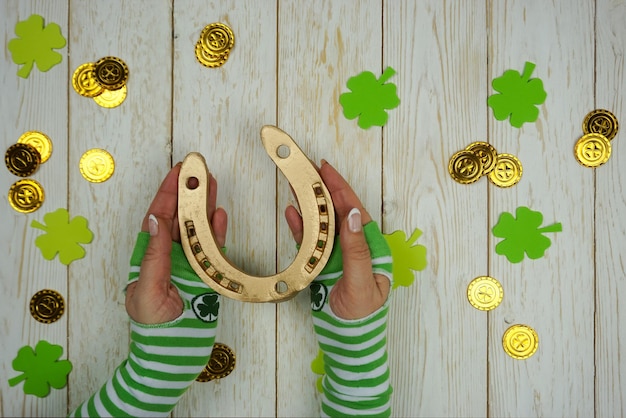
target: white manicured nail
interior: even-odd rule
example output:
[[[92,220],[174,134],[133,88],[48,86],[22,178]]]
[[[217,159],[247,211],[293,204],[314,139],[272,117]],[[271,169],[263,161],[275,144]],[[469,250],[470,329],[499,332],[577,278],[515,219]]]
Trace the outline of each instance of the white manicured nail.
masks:
[[[358,208],[354,208],[349,212],[348,217],[348,226],[350,231],[356,233],[356,232],[360,232],[362,228],[361,219],[361,213]]]
[[[158,233],[158,221],[156,217],[152,214],[150,214],[149,217],[149,232],[151,236],[156,236]]]

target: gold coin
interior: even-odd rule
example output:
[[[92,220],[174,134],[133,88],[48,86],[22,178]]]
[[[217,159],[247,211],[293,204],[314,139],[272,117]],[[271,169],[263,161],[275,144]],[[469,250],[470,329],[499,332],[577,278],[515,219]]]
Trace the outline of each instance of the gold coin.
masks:
[[[454,154],[450,159],[448,169],[452,178],[459,183],[464,184],[469,184],[478,180],[483,175],[483,167],[480,159],[474,152],[463,150]]]
[[[523,170],[522,165],[519,159],[513,155],[504,153],[505,154],[497,154],[495,169],[489,173],[488,177],[492,184],[502,188],[510,187],[518,183],[521,179]]]
[[[513,358],[518,359],[526,359],[532,356],[536,351],[538,347],[538,336],[534,329],[526,325],[516,324],[507,329],[503,336],[503,348],[506,353]]]
[[[611,143],[605,136],[595,133],[589,133],[580,138],[576,143],[574,149],[574,153],[576,158],[579,163],[587,167],[597,167],[605,163],[609,158],[611,154]]]
[[[40,184],[34,180],[30,179],[26,179],[18,181],[11,186],[8,195],[8,199],[11,206],[17,211],[23,213],[30,213],[36,211],[42,204],[44,200],[44,191]]]
[[[117,90],[123,87],[127,81],[129,73],[128,68],[125,62],[117,57],[108,56],[103,58],[102,58],[95,63],[95,79],[100,86],[107,90]]]
[[[30,145],[36,149],[40,155],[41,163],[45,163],[51,155],[52,151],[52,142],[48,136],[41,132],[37,131],[28,131],[21,135],[17,142],[18,143],[24,143]]]
[[[236,359],[234,352],[227,345],[220,343],[215,343],[212,350],[210,358],[207,364],[200,374],[196,379],[196,381],[205,382],[226,377],[235,369]]]
[[[39,322],[49,324],[55,322],[63,315],[65,307],[64,301],[61,295],[56,291],[48,289],[44,289],[33,295],[30,301],[30,308],[31,316]]]
[[[483,175],[489,174],[495,167],[496,163],[497,153],[496,149],[490,144],[486,142],[477,141],[472,143],[466,147],[466,150],[470,151],[474,153],[479,157],[483,167]]]
[[[202,48],[209,54],[215,56],[220,56],[227,55],[234,45],[234,35],[231,29],[227,25],[220,23],[213,23],[206,26],[202,31],[200,37],[200,43]]]
[[[77,93],[82,96],[92,98],[101,94],[105,89],[97,82],[95,75],[95,64],[90,62],[80,65],[73,74],[72,81],[72,86]]]
[[[488,311],[494,309],[501,303],[504,293],[501,284],[494,278],[487,276],[481,276],[472,280],[469,284],[467,290],[467,294],[468,300],[472,306],[479,310]]]
[[[124,101],[127,95],[127,87],[123,85],[120,89],[114,90],[109,90],[105,89],[101,94],[93,98],[93,99],[99,106],[107,108],[113,108],[121,105]]]
[[[212,68],[220,67],[222,65],[226,62],[228,58],[228,54],[217,56],[212,55],[205,50],[202,46],[200,42],[196,43],[195,52],[198,62],[207,67]]]
[[[5,163],[10,172],[21,177],[26,177],[31,175],[36,172],[41,162],[41,156],[34,146],[24,143],[17,143],[10,146],[5,153]]]
[[[617,119],[614,114],[607,110],[601,109],[596,109],[585,116],[583,123],[583,130],[584,134],[595,133],[603,135],[610,141],[615,137],[618,131],[619,127]]]
[[[106,181],[114,174],[115,164],[113,157],[106,150],[94,148],[87,151],[81,157],[79,164],[81,175],[87,180],[94,183],[98,183]]]

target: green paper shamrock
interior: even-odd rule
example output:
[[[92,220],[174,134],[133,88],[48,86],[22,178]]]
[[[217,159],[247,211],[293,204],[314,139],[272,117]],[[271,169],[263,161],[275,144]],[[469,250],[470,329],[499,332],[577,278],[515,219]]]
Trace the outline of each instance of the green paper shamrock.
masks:
[[[510,116],[510,122],[513,127],[519,128],[526,122],[533,122],[537,120],[539,113],[537,106],[543,103],[547,96],[541,80],[537,78],[529,79],[535,67],[535,63],[526,62],[522,76],[518,71],[512,70],[508,70],[500,77],[493,80],[492,84],[493,88],[501,94],[494,94],[488,98],[488,104],[493,110],[495,119],[502,121],[506,119]]]
[[[93,238],[93,233],[89,229],[87,225],[87,220],[81,216],[76,216],[70,222],[68,210],[61,208],[53,212],[47,213],[44,217],[44,221],[46,225],[42,224],[35,220],[32,221],[31,227],[43,230],[46,234],[38,236],[35,241],[35,245],[40,248],[43,257],[48,260],[52,260],[58,252],[60,262],[68,266],[72,261],[85,257],[85,251],[79,243],[87,244],[91,242]]]
[[[62,61],[62,54],[52,50],[62,48],[66,45],[66,40],[63,36],[59,25],[55,23],[51,23],[44,27],[44,18],[39,15],[33,14],[27,20],[16,23],[15,32],[18,37],[9,41],[8,48],[11,53],[14,63],[19,65],[24,64],[18,71],[17,75],[23,78],[27,78],[32,69],[35,62],[39,70],[43,72],[47,71]]]
[[[40,340],[37,344],[34,350],[28,345],[21,348],[12,363],[12,367],[16,371],[24,373],[8,380],[8,384],[12,387],[26,380],[23,387],[24,393],[34,395],[40,397],[46,397],[50,392],[50,386],[56,389],[62,389],[67,383],[67,376],[72,369],[72,363],[68,360],[58,360],[63,353],[63,348],[59,345],[54,345],[44,340]]]
[[[365,130],[373,126],[383,126],[388,119],[388,115],[385,109],[392,109],[398,106],[400,101],[396,93],[396,86],[392,83],[385,84],[387,80],[393,76],[396,72],[393,68],[387,67],[378,81],[374,74],[368,71],[363,72],[356,76],[351,77],[347,83],[347,87],[353,92],[340,94],[339,101],[343,108],[343,112],[345,117],[350,120],[359,117],[358,126]]]
[[[311,369],[316,375],[320,375],[316,381],[316,385],[317,389],[320,393],[323,392],[322,381],[325,374],[325,365],[323,357],[323,353],[321,349],[318,352],[317,356],[311,363]]]
[[[492,231],[494,236],[505,239],[497,244],[495,248],[497,254],[501,255],[505,255],[510,262],[515,263],[521,262],[524,257],[524,253],[531,259],[537,259],[542,257],[551,244],[551,240],[542,234],[552,232],[562,232],[562,227],[561,223],[557,223],[541,228],[540,227],[543,221],[543,215],[539,212],[530,210],[528,207],[517,207],[515,219],[509,212],[503,212],[500,216],[498,223],[493,227]]]
[[[427,266],[426,253],[426,247],[421,245],[413,245],[423,232],[416,228],[408,240],[404,231],[397,230],[390,234],[383,234],[391,250],[393,267],[392,269],[394,280],[393,288],[400,286],[409,287],[414,281],[414,275],[412,270],[419,271],[423,270]]]

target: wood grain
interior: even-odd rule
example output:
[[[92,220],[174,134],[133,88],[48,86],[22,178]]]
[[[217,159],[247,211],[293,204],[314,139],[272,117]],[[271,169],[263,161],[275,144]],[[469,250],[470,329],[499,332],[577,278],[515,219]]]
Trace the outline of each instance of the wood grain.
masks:
[[[626,34],[624,23],[626,16],[626,2],[599,0],[596,4],[596,16],[595,25],[596,39],[594,108],[607,109],[614,113],[622,126],[616,137],[612,141],[612,155],[606,164],[596,169],[595,221],[595,275],[596,297],[595,336],[595,411],[598,416],[626,416],[626,398],[622,383],[626,378],[626,347],[621,341],[626,332],[626,321],[620,301],[626,298],[626,229],[622,218],[626,212],[626,184],[622,169],[626,163],[624,124],[626,120],[626,104],[624,100],[626,89],[626,47],[624,41]]]
[[[400,287],[395,290],[390,321],[389,345],[394,391],[394,414],[401,416],[486,416],[486,370],[487,314],[474,309],[467,301],[466,286],[475,277],[487,274],[487,178],[470,185],[457,184],[447,171],[449,157],[472,142],[487,140],[485,99],[487,58],[484,2],[454,2],[449,5],[438,1],[405,2],[387,2],[384,10],[385,24],[384,66],[390,65],[398,71],[395,81],[402,101],[398,109],[390,113],[390,119],[384,130],[384,231],[404,230],[409,236],[415,227],[424,232],[418,242],[427,248],[428,268],[415,274],[415,282],[410,288]]]
[[[80,96],[66,83],[70,99],[69,132],[69,202],[70,214],[86,216],[95,238],[87,249],[87,257],[72,264],[69,270],[70,313],[69,318],[69,349],[75,363],[75,371],[71,373],[69,409],[75,408],[103,384],[128,354],[128,318],[124,305],[124,290],[128,277],[130,256],[145,213],[170,164],[171,100],[171,9],[168,0],[125,2],[120,0],[106,3],[70,3],[70,71],[87,62],[92,62],[109,55],[121,58],[128,65],[127,98],[119,107],[109,109],[100,107],[91,99]],[[111,153],[116,163],[115,174],[104,183],[90,183],[83,178],[79,170],[79,161],[83,153],[92,148],[103,148]]]
[[[592,416],[594,412],[593,393],[594,355],[593,328],[594,300],[593,230],[594,202],[594,171],[581,166],[573,157],[573,145],[581,135],[582,118],[593,107],[594,41],[593,4],[587,1],[565,2],[536,2],[510,1],[492,3],[489,8],[489,75],[491,80],[511,68],[522,72],[525,60],[538,64],[532,76],[542,79],[547,95],[545,103],[539,107],[539,119],[516,130],[507,121],[499,122],[489,115],[489,138],[498,151],[515,154],[523,164],[523,176],[519,184],[509,189],[490,188],[490,229],[496,224],[502,211],[514,213],[517,207],[526,206],[543,214],[543,225],[562,222],[563,232],[547,235],[552,244],[543,257],[536,260],[524,259],[521,263],[513,264],[492,250],[501,239],[490,236],[490,273],[501,281],[506,295],[502,305],[489,315],[489,414],[493,416]],[[502,337],[508,326],[519,323],[529,325],[539,334],[539,348],[535,355],[524,361],[512,359],[502,349]]]
[[[43,288],[58,291],[68,302],[67,268],[56,259],[49,261],[44,259],[33,241],[44,232],[29,226],[34,219],[42,223],[44,215],[61,207],[67,207],[67,124],[68,112],[66,86],[53,81],[67,79],[67,47],[57,50],[63,57],[62,62],[46,72],[40,72],[35,65],[27,79],[20,78],[15,74],[19,68],[12,60],[8,49],[4,49],[4,59],[0,60],[0,89],[2,96],[0,103],[0,136],[4,150],[16,142],[25,131],[38,130],[47,134],[53,142],[53,154],[31,177],[42,185],[46,199],[38,211],[28,214],[18,213],[12,209],[6,197],[11,184],[21,179],[4,168],[0,180],[4,196],[0,209],[0,234],[3,238],[0,244],[3,261],[0,271],[0,291],[2,295],[0,306],[0,351],[2,359],[0,366],[0,416],[51,416],[65,414],[67,390],[52,390],[48,397],[42,398],[23,394],[23,383],[10,388],[7,380],[22,373],[13,370],[11,363],[20,348],[27,345],[34,348],[41,339],[64,347],[63,358],[67,358],[67,325],[69,309],[66,304],[66,314],[54,324],[42,324],[32,318],[29,311],[29,303],[32,296]],[[55,23],[60,25],[63,35],[67,37],[67,3],[58,1],[9,2],[4,0],[0,4],[0,38],[4,47],[15,37],[15,23],[28,19],[33,14],[44,16],[44,24]]]
[[[482,1],[392,0],[319,0],[313,3],[296,0],[156,0],[93,2],[0,0],[0,38],[5,48],[0,64],[0,140],[6,150],[25,130],[42,130],[53,139],[53,156],[32,177],[45,188],[46,203],[33,214],[17,214],[5,200],[0,206],[0,250],[3,262],[0,272],[0,416],[63,416],[98,389],[128,352],[128,324],[123,295],[130,255],[144,214],[168,168],[191,151],[201,152],[219,183],[218,203],[229,212],[228,257],[249,274],[270,275],[288,266],[296,251],[282,212],[293,200],[288,185],[264,151],[258,134],[262,125],[273,124],[288,132],[314,162],[326,158],[346,177],[385,232],[423,230],[418,243],[427,247],[428,268],[415,274],[415,284],[394,290],[389,329],[394,416],[619,416],[626,414],[624,349],[621,339],[626,330],[619,303],[626,295],[626,230],[621,219],[625,212],[623,132],[617,133],[609,162],[594,170],[576,163],[572,150],[587,112],[605,107],[624,120],[626,4],[623,0]],[[223,301],[217,340],[230,346],[237,355],[236,371],[221,381],[193,385],[171,416],[318,416],[320,400],[310,365],[318,350],[311,321],[309,295],[307,291],[280,305]],[[509,69],[522,71],[526,60],[537,64],[532,77],[541,78],[548,95],[537,120],[518,129],[496,120],[486,103],[493,79]],[[386,127],[363,130],[343,116],[338,100],[349,78],[365,70],[378,75],[390,65],[402,104],[390,112]],[[67,386],[42,399],[24,395],[21,385],[9,388],[7,380],[18,374],[10,365],[19,348],[43,339],[63,346],[74,367]],[[513,212],[521,205],[544,213],[544,225],[561,221],[564,231],[547,235],[553,243],[542,258],[513,264],[493,251],[498,240],[490,232],[502,212]],[[60,25],[68,41],[61,64],[43,73],[34,68],[28,80],[19,78],[6,45],[15,36],[14,25],[34,13]],[[455,184],[446,170],[452,153],[479,139],[489,141],[499,151],[518,155],[525,169],[521,183],[509,189],[496,188],[485,179],[471,185]],[[85,257],[66,267],[57,260],[45,261],[33,242],[41,233],[29,224],[60,207],[87,218],[94,237]],[[109,55],[119,56],[129,65],[128,98],[119,108],[105,109],[74,92],[69,81],[76,66]],[[197,63],[193,48],[204,25],[220,21],[232,27],[237,43],[221,68],[208,69]],[[468,305],[465,291],[470,280],[488,273],[504,286],[504,303],[488,314]],[[502,334],[515,322],[532,326],[539,334],[539,351],[526,361],[512,359],[502,350]],[[102,184],[87,183],[80,174],[77,164],[83,152],[96,146],[109,150],[117,161],[114,177]],[[56,324],[43,325],[31,319],[27,306],[32,295],[43,288],[55,289],[65,297],[67,312]],[[18,177],[5,170],[0,179],[5,194]]]
[[[323,157],[344,174],[374,219],[380,220],[381,172],[381,129],[376,127],[365,131],[358,127],[355,120],[345,120],[338,100],[341,93],[345,92],[347,79],[364,71],[371,71],[378,76],[381,72],[380,52],[382,45],[380,7],[379,1],[362,1],[357,4],[345,1],[331,1],[303,2],[295,1],[280,1],[279,8],[278,126],[290,134],[312,161],[318,163]],[[309,291],[305,290],[296,299],[278,305],[277,354],[277,395],[277,412],[278,416],[317,416],[320,410],[315,383],[318,377],[311,370],[311,364],[318,351],[311,320]],[[282,270],[289,265],[295,256],[294,242],[282,214],[288,203],[295,203],[286,181],[281,176],[278,188],[279,265]]]
[[[257,275],[271,275],[276,271],[275,182],[275,167],[262,146],[260,135],[262,124],[275,124],[276,91],[276,2],[267,0],[249,3],[234,1],[207,2],[203,1],[175,2],[174,7],[173,152],[175,161],[181,161],[188,152],[195,151],[203,154],[210,170],[219,183],[218,204],[223,206],[229,214],[228,257],[245,272]],[[237,366],[231,375],[217,383],[194,384],[173,414],[183,416],[236,416],[273,415],[275,410],[275,306],[271,304],[250,304],[222,298],[217,340],[235,350]],[[206,68],[196,61],[194,47],[204,26],[214,22],[221,22],[231,27],[235,36],[235,45],[226,63],[220,68]]]

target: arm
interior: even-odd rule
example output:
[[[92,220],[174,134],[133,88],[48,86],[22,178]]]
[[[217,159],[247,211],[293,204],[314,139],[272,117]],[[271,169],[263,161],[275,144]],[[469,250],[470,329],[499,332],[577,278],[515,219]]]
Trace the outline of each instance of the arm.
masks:
[[[391,412],[390,397],[392,390],[390,384],[386,345],[386,333],[389,292],[392,284],[392,271],[390,250],[376,223],[371,218],[350,186],[331,165],[323,161],[320,173],[332,196],[340,229],[330,260],[320,275],[311,285],[313,321],[320,348],[323,353],[325,372],[323,380],[322,415],[335,416],[389,416]],[[302,242],[302,221],[294,207],[288,207],[286,213],[287,220],[296,242]]]
[[[148,325],[131,320],[131,342],[129,355],[114,372],[112,377],[94,394],[74,411],[70,416],[167,416],[207,363],[210,356],[215,337],[219,299],[218,295],[199,279],[189,265],[180,244],[174,242],[171,253],[172,267],[171,282],[176,288],[184,304],[184,310],[178,317],[165,323]],[[149,235],[143,231],[139,236],[131,261],[131,271],[129,277],[129,284],[134,283],[139,279],[140,265],[149,243]],[[212,312],[198,310],[198,304],[213,308]]]
[[[349,416],[356,415],[387,416],[391,414],[390,400],[392,391],[390,380],[386,342],[387,317],[389,301],[372,313],[360,319],[345,320],[334,313],[329,299],[339,279],[343,276],[341,250],[332,253],[331,260],[322,273],[311,285],[312,297],[319,295],[312,304],[313,322],[319,345],[323,353],[325,373],[323,380],[322,413],[328,416]],[[391,258],[389,248],[376,223],[370,222],[364,226],[363,231],[371,252],[371,265],[374,272],[383,275],[391,281]]]
[[[215,335],[219,305],[219,296],[200,280],[190,266],[179,243],[180,235],[177,218],[179,165],[176,165],[165,178],[144,219],[141,232],[131,258],[131,266],[126,293],[126,309],[131,319],[131,336],[130,353],[102,388],[72,413],[76,416],[167,416],[207,363],[211,353]],[[227,217],[223,209],[215,209],[217,183],[211,178],[211,193],[208,204],[208,213],[218,244],[223,247],[225,241]]]

